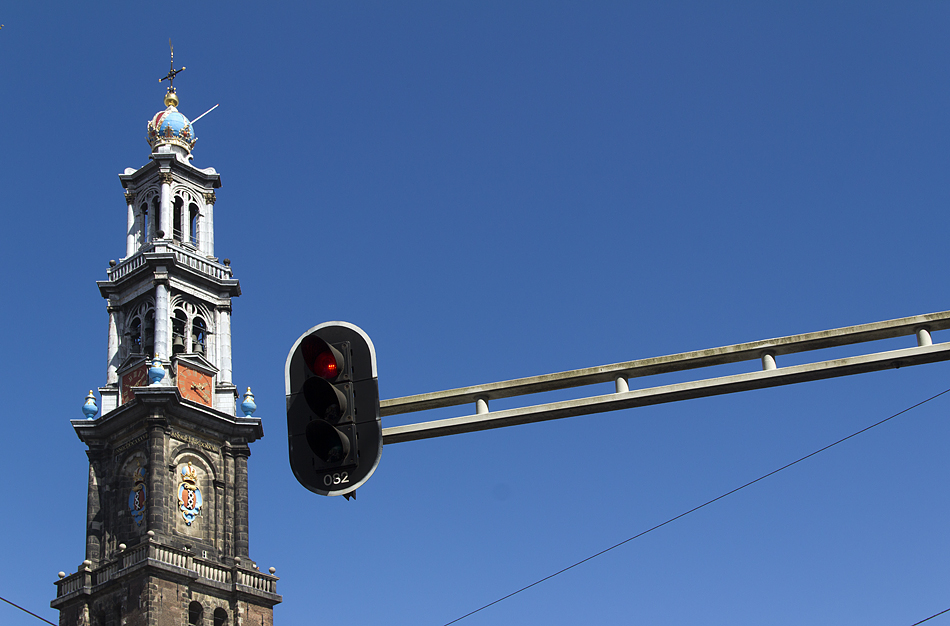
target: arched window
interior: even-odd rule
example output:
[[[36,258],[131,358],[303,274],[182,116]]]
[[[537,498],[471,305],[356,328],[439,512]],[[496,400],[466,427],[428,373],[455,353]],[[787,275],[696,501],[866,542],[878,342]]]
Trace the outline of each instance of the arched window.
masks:
[[[137,234],[138,239],[137,243],[140,245],[150,240],[149,233],[149,208],[147,200],[140,205],[140,214],[138,226],[139,231]]]
[[[198,232],[199,212],[198,206],[194,203],[189,204],[190,228],[190,243],[197,246],[199,242]]]
[[[142,300],[126,311],[123,337],[120,343],[125,355],[141,354],[151,356],[154,345],[154,306],[152,300]]]
[[[177,299],[173,305],[172,328],[172,354],[182,353],[199,354],[207,357],[208,337],[210,331],[206,320],[209,313],[206,309],[184,299]]]
[[[153,196],[151,204],[151,209],[149,213],[148,226],[148,233],[147,240],[150,241],[157,237],[157,233],[160,228],[159,213],[159,200],[158,196]]]
[[[176,196],[174,200],[173,217],[173,240],[181,242],[183,239],[183,225],[184,227],[183,217],[184,201],[180,196]]]
[[[128,333],[129,339],[129,354],[142,354],[142,320],[138,316],[132,319],[130,324]]]
[[[205,355],[206,327],[204,320],[200,317],[195,317],[192,326],[192,351],[198,354]]]
[[[189,605],[188,614],[188,624],[191,626],[199,626],[202,622],[203,609],[200,603],[196,601],[192,601]]]
[[[222,608],[216,608],[213,614],[213,626],[225,626],[227,622],[228,615],[226,610]]]
[[[154,339],[155,319],[153,310],[150,310],[145,313],[142,332],[142,346],[144,354],[150,356],[154,354]]]
[[[175,354],[186,352],[186,339],[185,330],[188,322],[186,313],[180,309],[176,309],[172,322],[172,353]]]

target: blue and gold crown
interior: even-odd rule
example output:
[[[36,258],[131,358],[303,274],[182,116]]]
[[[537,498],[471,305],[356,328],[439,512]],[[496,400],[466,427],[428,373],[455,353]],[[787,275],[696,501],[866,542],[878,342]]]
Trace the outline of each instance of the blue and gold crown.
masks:
[[[173,144],[184,148],[190,152],[194,146],[197,139],[190,121],[183,115],[173,105],[169,105],[164,111],[160,111],[148,122],[147,139],[153,150],[159,145],[168,144]]]

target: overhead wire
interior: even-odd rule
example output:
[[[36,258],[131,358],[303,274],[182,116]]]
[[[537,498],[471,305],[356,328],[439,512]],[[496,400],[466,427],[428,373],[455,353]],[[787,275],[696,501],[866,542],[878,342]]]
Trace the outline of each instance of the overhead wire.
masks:
[[[950,608],[946,609],[928,617],[909,626],[917,626],[934,618],[945,613],[950,612]]]
[[[50,621],[4,598],[0,596],[0,600],[7,603],[16,608],[21,610],[38,619],[52,626],[58,626]]]
[[[795,460],[684,512],[570,565],[459,617],[442,625],[449,626],[525,591],[645,535],[740,491],[795,465],[872,429],[944,395],[950,392],[949,388],[851,434]],[[922,621],[926,621],[943,613],[941,612]]]

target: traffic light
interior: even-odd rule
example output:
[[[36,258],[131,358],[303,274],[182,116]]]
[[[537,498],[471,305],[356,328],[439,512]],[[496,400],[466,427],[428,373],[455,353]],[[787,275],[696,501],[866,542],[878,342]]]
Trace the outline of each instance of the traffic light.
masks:
[[[361,328],[345,322],[328,322],[314,327],[302,335],[291,348],[286,362],[285,377],[290,463],[295,477],[305,488],[322,495],[350,495],[371,476],[379,462],[382,449],[382,433],[380,419],[375,350],[371,340]]]

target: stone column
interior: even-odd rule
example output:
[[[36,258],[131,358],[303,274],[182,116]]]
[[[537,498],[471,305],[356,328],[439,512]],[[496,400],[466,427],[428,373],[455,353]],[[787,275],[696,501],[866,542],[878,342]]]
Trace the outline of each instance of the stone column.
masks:
[[[89,449],[87,453],[89,460],[87,503],[86,558],[96,565],[102,557],[102,532],[103,528],[99,487],[99,480],[100,462],[102,458],[102,451]]]
[[[201,252],[208,257],[214,257],[214,242],[213,219],[213,212],[216,196],[214,192],[204,194],[205,206],[199,219],[200,224],[199,235],[199,243],[201,246]]]
[[[250,454],[250,449],[246,446],[235,446],[233,450],[234,456],[234,535],[235,555],[246,558],[249,554],[248,485],[247,460]]]
[[[119,349],[118,322],[117,318],[120,314],[120,308],[110,305],[108,308],[109,321],[108,332],[107,357],[107,377],[106,384],[118,383],[117,371],[117,367],[119,363]]]
[[[135,194],[131,192],[126,192],[125,196],[127,203],[128,214],[127,215],[127,247],[126,258],[132,256],[136,249],[136,224],[134,203],[135,201]]]
[[[218,382],[227,383],[232,383],[231,343],[230,308],[219,307],[216,311],[217,319],[216,327],[218,348],[218,360],[217,365],[219,369]]]
[[[161,183],[160,210],[160,229],[164,231],[164,238],[172,239],[172,210],[171,183],[173,178],[171,174],[167,172],[163,172],[158,175]]]
[[[226,441],[222,449],[222,458],[224,490],[223,515],[223,526],[222,530],[223,540],[223,555],[228,558],[229,565],[233,558],[236,554],[234,544],[234,483],[233,479],[234,471],[234,453],[230,443]]]
[[[226,483],[223,479],[215,479],[212,483],[212,487],[214,491],[214,507],[213,538],[214,544],[220,553],[225,556],[232,556],[227,553],[224,529],[226,492],[227,494]],[[223,453],[221,457],[222,461],[221,464],[222,468],[226,468],[227,464],[226,458]]]
[[[147,528],[158,533],[168,533],[170,518],[168,514],[170,507],[167,486],[167,469],[165,455],[165,433],[166,421],[160,409],[152,409],[150,417],[146,419],[146,424],[148,439],[147,443],[148,469]]]
[[[166,362],[171,353],[170,338],[168,330],[169,320],[169,295],[167,285],[160,283],[156,286],[155,305],[155,327],[154,331],[155,345],[155,351],[159,358]],[[159,268],[163,273],[165,268]]]

